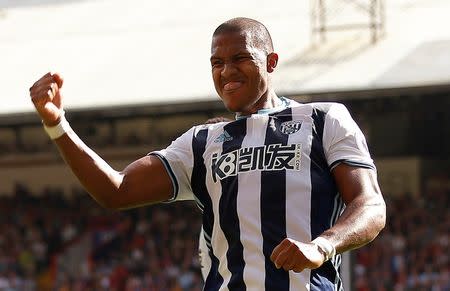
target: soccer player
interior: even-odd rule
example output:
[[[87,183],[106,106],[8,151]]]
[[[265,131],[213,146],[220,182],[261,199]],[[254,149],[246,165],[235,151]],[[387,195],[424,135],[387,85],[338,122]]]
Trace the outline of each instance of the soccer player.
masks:
[[[234,18],[223,23],[213,32],[210,58],[212,77],[216,90],[226,108],[236,114],[236,120],[196,126],[188,130],[165,149],[153,152],[135,161],[120,171],[116,171],[83,143],[64,117],[61,89],[63,81],[59,74],[47,73],[30,88],[31,98],[48,134],[54,141],[66,162],[93,198],[106,208],[125,209],[163,201],[194,200],[203,212],[203,225],[204,237],[211,263],[207,275],[204,290],[277,290],[342,290],[339,268],[341,253],[365,245],[376,237],[385,224],[385,204],[378,185],[375,166],[369,154],[364,136],[343,105],[336,103],[319,103],[301,104],[277,95],[271,81],[271,75],[276,69],[278,61],[269,32],[261,22],[246,18]]]

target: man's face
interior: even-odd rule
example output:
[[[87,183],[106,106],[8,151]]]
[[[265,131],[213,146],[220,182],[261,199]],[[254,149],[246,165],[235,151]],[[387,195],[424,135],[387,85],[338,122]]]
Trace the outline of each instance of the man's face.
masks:
[[[254,113],[261,108],[261,104],[267,96],[268,87],[267,56],[265,52],[253,44],[249,36],[238,33],[221,33],[213,37],[211,51],[211,59],[212,75],[216,91],[222,99],[227,109],[233,112],[238,112],[247,115]]]

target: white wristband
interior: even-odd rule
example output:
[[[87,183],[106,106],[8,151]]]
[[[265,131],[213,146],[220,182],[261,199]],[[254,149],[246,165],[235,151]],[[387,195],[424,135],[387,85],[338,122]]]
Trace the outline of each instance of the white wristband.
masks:
[[[53,140],[54,140],[60,137],[64,134],[72,130],[69,123],[68,122],[65,117],[65,112],[63,111],[61,115],[61,117],[60,121],[57,125],[49,127],[47,127],[44,123],[44,128],[49,137]]]
[[[327,261],[331,258],[336,254],[336,250],[334,246],[332,245],[330,241],[325,238],[321,237],[318,237],[311,242],[314,243],[324,255],[325,261]]]

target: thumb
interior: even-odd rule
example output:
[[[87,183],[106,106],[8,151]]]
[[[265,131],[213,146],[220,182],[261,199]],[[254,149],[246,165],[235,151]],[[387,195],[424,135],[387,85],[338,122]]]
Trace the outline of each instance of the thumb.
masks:
[[[57,87],[56,89],[55,87],[55,95],[52,101],[57,109],[60,111],[62,108],[62,100],[61,89],[63,84],[63,80],[62,76],[58,73],[54,72],[56,73],[51,73],[51,76],[54,82],[56,83]],[[53,111],[52,109],[48,108],[49,110]],[[52,106],[50,105],[49,105],[50,107]]]
[[[60,88],[61,88],[63,84],[63,80],[62,76],[58,73],[57,74],[56,72],[51,74],[54,81],[57,83],[59,89]]]
[[[62,113],[62,110],[59,105],[58,107],[59,104],[55,104],[51,102],[47,102],[44,106],[45,110],[51,114],[52,115],[56,117],[60,118]]]

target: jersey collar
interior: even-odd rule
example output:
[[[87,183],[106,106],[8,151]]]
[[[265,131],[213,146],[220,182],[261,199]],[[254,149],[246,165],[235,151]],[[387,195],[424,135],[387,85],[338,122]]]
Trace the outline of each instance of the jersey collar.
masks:
[[[266,115],[281,111],[287,108],[290,103],[288,98],[283,97],[279,97],[280,102],[279,103],[276,107],[272,108],[266,108],[258,110],[257,112],[251,115],[239,115],[241,116],[236,115],[235,118],[236,120],[243,119],[250,117],[253,115]]]

